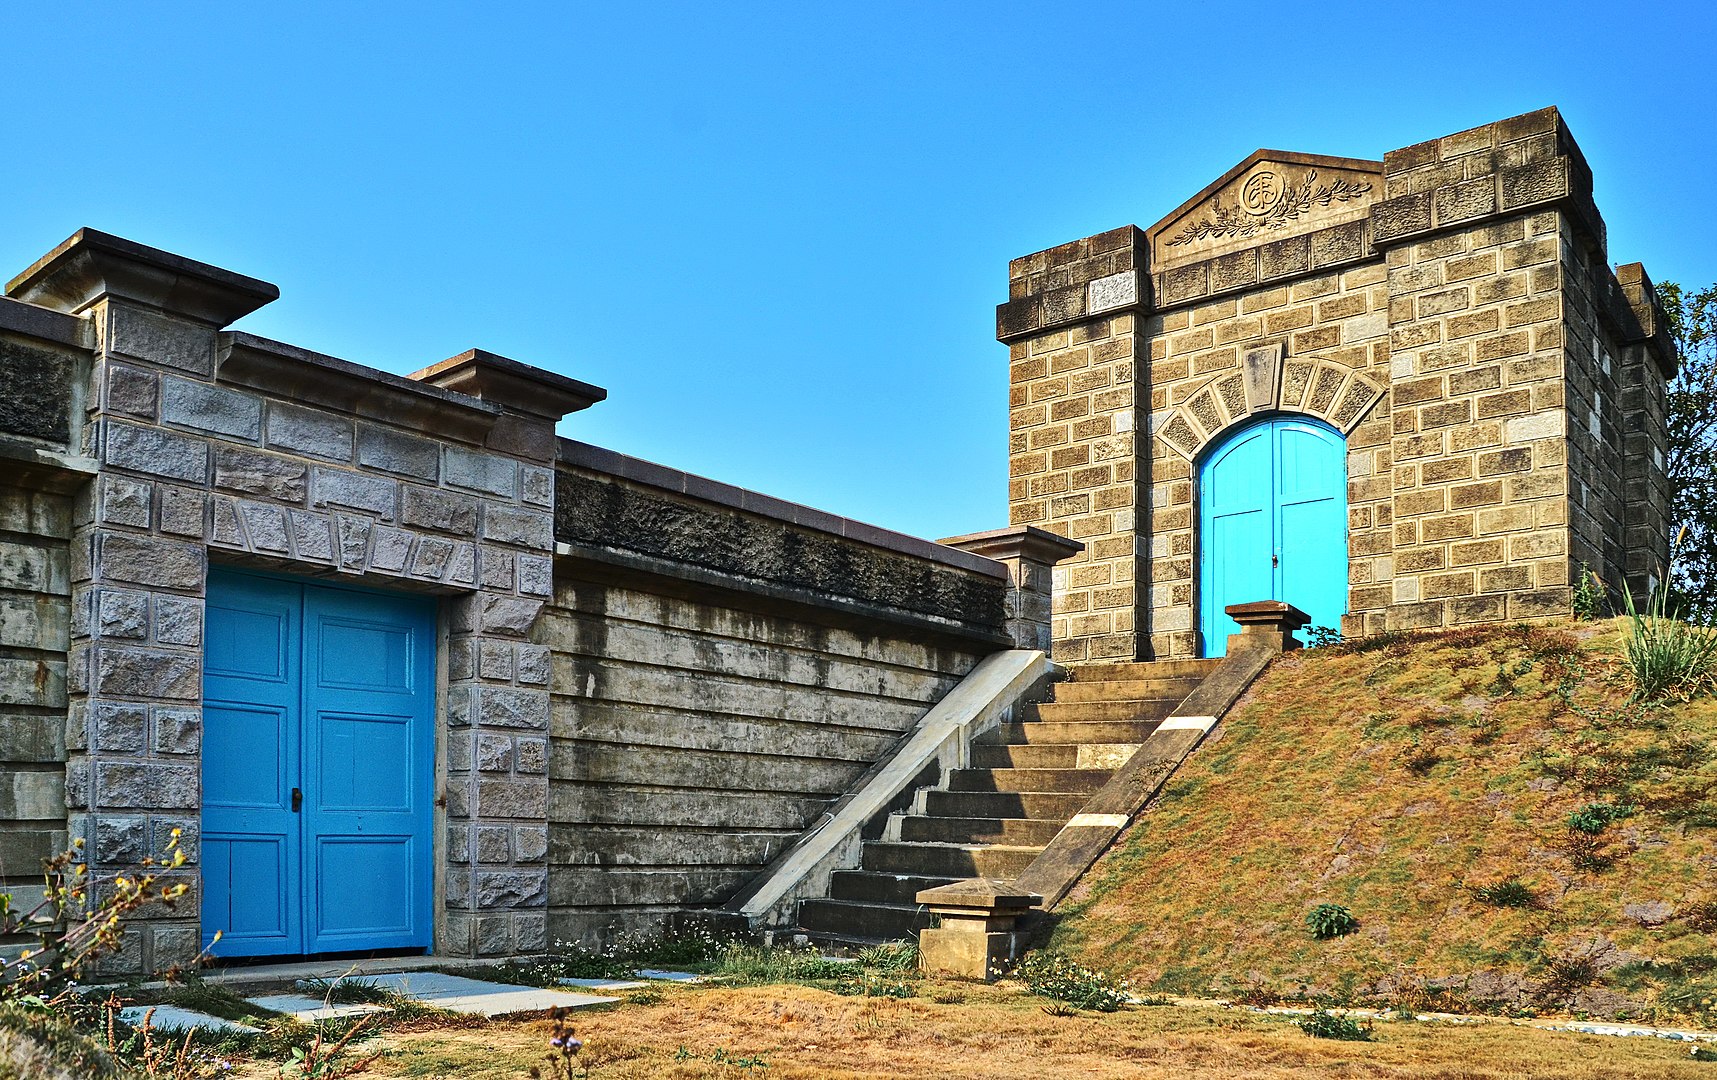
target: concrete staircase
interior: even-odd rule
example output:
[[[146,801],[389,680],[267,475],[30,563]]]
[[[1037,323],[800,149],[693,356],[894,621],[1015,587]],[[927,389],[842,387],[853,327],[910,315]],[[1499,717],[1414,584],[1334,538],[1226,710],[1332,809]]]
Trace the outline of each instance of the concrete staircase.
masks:
[[[798,928],[818,941],[855,945],[913,937],[929,924],[929,915],[914,902],[917,892],[968,877],[1011,878],[1023,870],[1220,660],[1199,660],[1085,665],[1052,687],[1052,701],[1024,707],[1020,722],[1001,725],[973,742],[970,768],[950,771],[940,788],[918,790],[911,810],[891,816],[878,839],[864,841],[860,869],[834,872],[829,897],[801,902]]]

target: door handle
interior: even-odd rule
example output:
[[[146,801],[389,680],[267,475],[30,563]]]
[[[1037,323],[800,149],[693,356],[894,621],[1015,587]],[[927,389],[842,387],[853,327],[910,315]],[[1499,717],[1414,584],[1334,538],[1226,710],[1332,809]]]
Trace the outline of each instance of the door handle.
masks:
[[[294,813],[301,812],[303,798],[303,794],[300,788],[296,787],[292,789],[291,798],[291,808]]]
[[[1279,556],[1272,554],[1272,568],[1279,568]]]

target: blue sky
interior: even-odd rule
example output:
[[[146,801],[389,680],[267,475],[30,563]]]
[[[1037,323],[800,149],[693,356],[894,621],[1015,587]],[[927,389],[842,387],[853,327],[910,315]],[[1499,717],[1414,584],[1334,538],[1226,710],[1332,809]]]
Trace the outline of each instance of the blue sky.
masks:
[[[276,282],[283,296],[239,327],[402,374],[476,346],[607,386],[610,400],[563,423],[561,433],[878,524],[932,537],[1005,525],[1006,351],[992,336],[1009,258],[1128,223],[1148,225],[1258,146],[1361,157],[1551,104],[1559,105],[1593,168],[1614,262],[1642,261],[1658,280],[1717,280],[1712,61],[1717,15],[1710,4],[981,4],[31,3],[0,9],[0,68],[7,86],[0,278],[8,278],[80,226],[92,226]]]

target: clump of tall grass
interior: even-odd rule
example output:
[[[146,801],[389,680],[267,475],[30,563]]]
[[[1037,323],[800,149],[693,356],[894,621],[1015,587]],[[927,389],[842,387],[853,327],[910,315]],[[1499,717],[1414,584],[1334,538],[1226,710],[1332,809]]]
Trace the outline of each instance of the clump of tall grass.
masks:
[[[1629,589],[1620,589],[1628,621],[1628,635],[1623,642],[1623,654],[1634,685],[1632,701],[1658,701],[1671,698],[1686,701],[1717,686],[1717,627],[1696,625],[1685,621],[1667,580],[1649,595],[1644,612],[1639,611]]]

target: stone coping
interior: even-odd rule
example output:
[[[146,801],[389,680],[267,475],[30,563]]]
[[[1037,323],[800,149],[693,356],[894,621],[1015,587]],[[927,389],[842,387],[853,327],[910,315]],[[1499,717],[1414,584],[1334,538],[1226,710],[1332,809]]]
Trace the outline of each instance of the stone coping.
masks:
[[[558,463],[685,495],[689,498],[839,536],[867,545],[1006,581],[1007,568],[997,561],[927,540],[856,521],[575,440],[559,439]]]
[[[606,389],[480,349],[472,349],[409,375],[407,379],[466,394],[492,404],[553,422],[570,413],[584,410],[608,397]]]
[[[270,283],[94,229],[82,228],[14,278],[5,287],[8,296],[77,313],[106,295],[185,315],[221,327],[279,298],[279,288]]]
[[[0,297],[0,331],[10,331],[42,340],[86,350],[93,347],[93,332],[88,320],[15,299]]]
[[[1005,649],[1013,643],[1006,634],[974,625],[845,596],[797,588],[635,552],[557,541],[554,548],[558,571],[579,579],[662,594],[693,601],[712,601],[721,606],[740,604],[761,614],[873,633],[885,623],[904,639],[952,643],[959,648]]]
[[[973,553],[998,558],[1020,557],[1052,564],[1072,557],[1085,549],[1085,544],[1035,526],[1024,525],[1007,527],[940,539],[937,543]]]
[[[221,333],[216,372],[220,381],[256,390],[296,404],[316,405],[397,425],[429,430],[435,434],[479,443],[503,414],[502,408],[461,393],[285,343],[238,331]]]

